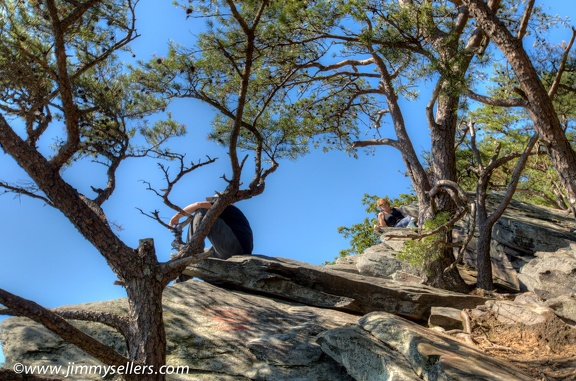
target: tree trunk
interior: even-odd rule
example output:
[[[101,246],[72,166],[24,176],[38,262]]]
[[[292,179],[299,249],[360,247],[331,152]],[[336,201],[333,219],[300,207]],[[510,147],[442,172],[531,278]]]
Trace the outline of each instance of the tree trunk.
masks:
[[[456,111],[458,107],[459,98],[456,96],[440,94],[438,101],[438,106],[433,128],[431,128],[431,134],[433,169],[433,184],[440,180],[448,180],[456,182],[455,136],[457,123]],[[430,267],[428,284],[435,287],[460,292],[468,292],[470,288],[463,280],[458,270],[455,266],[446,271],[456,260],[452,248],[446,248],[440,258],[434,261]],[[434,200],[437,208],[436,212],[447,211],[453,216],[456,207],[449,194],[442,191]],[[452,242],[452,235],[450,230],[446,236],[446,242],[449,246]],[[449,93],[449,81],[445,81],[442,92]]]
[[[468,293],[470,290],[470,286],[465,283],[456,267],[453,268],[446,272],[444,271],[454,263],[455,259],[452,249],[446,249],[440,258],[431,263],[430,268],[430,273],[432,274],[426,284],[430,286],[447,290],[463,293]],[[449,251],[449,255],[445,255],[447,251]]]
[[[435,121],[435,126],[431,130],[431,148],[433,164],[434,183],[438,180],[445,180],[456,181],[456,172],[455,138],[457,122],[457,114],[459,98],[455,96],[439,95],[437,110]],[[446,193],[439,195],[437,203],[439,210],[453,210],[454,204]],[[449,84],[447,80],[441,92],[448,92]]]
[[[166,285],[164,280],[158,276],[159,268],[154,250],[154,243],[152,239],[142,239],[139,245],[137,259],[131,272],[138,274],[125,281],[129,304],[129,318],[130,326],[127,340],[128,354],[129,359],[134,362],[134,366],[140,365],[145,367],[142,372],[136,370],[130,375],[126,375],[126,380],[133,381],[165,381],[165,375],[160,374],[162,366],[166,364],[166,336],[163,318],[162,299],[163,290]]]
[[[476,260],[477,274],[477,283],[476,287],[490,292],[494,288],[492,272],[491,250],[492,230],[492,225],[484,221],[478,221],[478,232],[479,234],[477,246],[477,256]]]

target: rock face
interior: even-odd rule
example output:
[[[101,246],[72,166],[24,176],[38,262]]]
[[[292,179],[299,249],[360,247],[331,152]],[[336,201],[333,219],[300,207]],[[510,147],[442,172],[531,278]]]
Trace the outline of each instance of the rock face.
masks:
[[[224,381],[229,380],[316,380],[321,381],[352,380],[341,365],[326,355],[315,341],[315,336],[326,330],[354,323],[358,320],[358,316],[337,311],[312,307],[223,289],[198,281],[189,281],[166,288],[164,298],[165,320],[167,335],[168,365],[189,367],[188,375],[172,375],[167,379],[174,380]],[[13,362],[33,365],[62,365],[64,369],[71,361],[78,365],[99,365],[98,361],[60,339],[42,327],[24,318],[10,318],[2,323],[1,338],[8,368]],[[122,352],[122,345],[118,335],[102,325],[94,323],[84,323],[79,325],[84,330],[98,333],[98,338],[107,344],[117,345]],[[93,303],[76,307],[120,313],[125,313],[126,307],[125,299],[111,302]],[[82,375],[74,380],[101,379],[101,375]]]
[[[188,373],[168,375],[167,380],[231,381],[236,380],[304,381],[403,380],[443,380],[484,379],[485,374],[498,374],[501,380],[527,380],[520,371],[508,370],[509,366],[440,334],[435,333],[405,319],[383,312],[369,314],[360,319],[359,315],[220,288],[205,282],[190,280],[167,288],[164,297],[165,320],[167,335],[167,364],[174,367],[187,365]],[[1,338],[9,367],[15,362],[33,365],[61,365],[64,369],[71,361],[80,366],[102,365],[99,362],[63,341],[42,327],[24,318],[10,318],[2,323]],[[102,341],[123,351],[123,343],[119,336],[104,326],[94,323],[77,324],[82,329],[96,335]],[[120,313],[126,313],[126,300],[119,300],[71,307]],[[93,374],[66,377],[72,380],[101,379],[101,375]]]
[[[576,243],[569,250],[563,249],[553,252],[537,252],[535,258],[520,269],[519,279],[526,285],[527,289],[531,290],[549,306],[554,309],[557,314],[562,317],[576,322]]]
[[[510,365],[494,359],[447,336],[427,329],[393,315],[382,313],[372,313],[363,317],[356,326],[331,330],[322,333],[318,340],[324,351],[346,367],[351,376],[358,380],[484,380],[528,381],[533,379]]]
[[[385,279],[332,270],[287,259],[251,255],[253,256],[236,256],[226,260],[210,258],[192,265],[185,271],[186,275],[200,278],[208,282],[232,288],[267,294],[319,307],[336,309],[352,313],[363,314],[376,311],[383,311],[399,315],[415,321],[426,321],[433,306],[442,306],[458,308],[472,308],[487,301],[482,297],[455,293],[422,285],[406,284]]]

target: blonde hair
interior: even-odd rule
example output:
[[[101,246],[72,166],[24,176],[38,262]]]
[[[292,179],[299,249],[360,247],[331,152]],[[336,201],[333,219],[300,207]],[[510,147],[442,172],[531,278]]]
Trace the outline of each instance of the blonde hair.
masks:
[[[390,200],[387,198],[381,198],[377,200],[377,206],[379,207],[383,205],[388,205],[386,206],[390,207]]]

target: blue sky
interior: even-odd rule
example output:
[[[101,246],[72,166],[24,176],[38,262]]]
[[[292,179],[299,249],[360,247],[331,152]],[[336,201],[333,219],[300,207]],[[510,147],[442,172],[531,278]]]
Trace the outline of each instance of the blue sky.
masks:
[[[255,238],[254,254],[283,257],[314,264],[335,260],[340,250],[347,248],[347,242],[337,232],[337,226],[350,226],[366,217],[360,201],[364,193],[395,197],[410,190],[410,181],[403,174],[404,169],[398,152],[388,147],[379,147],[373,156],[360,153],[356,160],[341,152],[314,152],[295,161],[282,161],[277,171],[270,176],[264,194],[236,204],[244,211],[251,223]],[[4,270],[0,279],[0,287],[49,307],[125,297],[124,289],[112,284],[116,278],[101,255],[78,233],[61,213],[37,200],[3,195],[0,199],[0,261]],[[154,238],[159,259],[168,260],[172,235],[152,220],[142,215],[137,208],[147,211],[158,209],[167,222],[173,213],[145,187],[141,180],[154,181],[161,188],[159,172],[153,161],[133,161],[126,163],[120,170],[117,193],[103,206],[108,218],[124,228],[119,234],[128,244],[136,247],[140,238]],[[221,177],[228,169],[227,155],[223,149],[206,140],[213,111],[199,103],[187,101],[171,106],[175,119],[187,125],[189,131],[186,137],[173,143],[173,147],[188,147],[188,159],[195,161],[210,156],[219,158],[217,163],[197,171],[175,191],[173,200],[185,205],[204,198],[226,187]],[[185,42],[191,37],[191,22],[184,23],[185,17],[182,11],[172,6],[170,1],[142,0],[138,9],[138,29],[141,36],[133,45],[138,57],[144,59],[165,54],[168,39]],[[429,149],[429,138],[427,130],[415,126],[423,126],[424,108],[405,102],[404,111],[417,150]],[[0,152],[0,179],[14,181],[27,178],[10,157]],[[85,165],[65,171],[65,176],[82,191],[82,181],[93,167]],[[549,2],[555,12],[576,19],[576,3],[558,0]],[[558,41],[569,38],[567,31]]]

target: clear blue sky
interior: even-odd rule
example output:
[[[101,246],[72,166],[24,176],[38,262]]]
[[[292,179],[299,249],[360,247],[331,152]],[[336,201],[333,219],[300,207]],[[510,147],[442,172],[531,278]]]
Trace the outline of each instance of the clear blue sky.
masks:
[[[254,253],[287,258],[314,264],[334,260],[340,250],[348,247],[347,243],[336,231],[338,226],[349,226],[364,219],[365,213],[360,201],[364,193],[395,196],[409,191],[410,182],[403,174],[404,168],[398,152],[388,147],[380,147],[370,157],[360,152],[359,159],[354,159],[341,152],[324,153],[316,151],[295,161],[282,161],[277,171],[269,177],[265,192],[256,198],[238,203],[251,222],[255,238]],[[124,289],[112,284],[116,278],[101,255],[78,233],[61,213],[37,200],[3,195],[0,199],[0,261],[3,268],[0,287],[49,307],[125,297]],[[167,260],[171,251],[172,234],[142,214],[135,208],[147,211],[158,209],[166,220],[173,214],[151,193],[140,180],[158,181],[160,173],[154,163],[135,160],[125,164],[119,172],[117,193],[104,206],[108,219],[125,227],[119,234],[130,245],[136,247],[140,238],[154,238],[159,259]],[[172,146],[177,147],[190,147],[187,158],[195,161],[210,156],[220,158],[216,165],[205,167],[193,174],[189,181],[177,189],[174,200],[184,205],[204,198],[226,187],[220,176],[228,170],[227,153],[206,139],[213,111],[197,102],[186,101],[172,106],[175,119],[187,125],[190,133]],[[185,43],[191,36],[191,21],[185,22],[183,12],[171,5],[169,1],[142,0],[138,8],[138,30],[142,37],[133,44],[139,59],[165,55],[168,39]],[[404,113],[417,149],[429,149],[429,137],[423,121],[424,107],[404,103]],[[27,179],[10,157],[0,152],[0,179],[11,181]],[[88,177],[90,166],[69,169],[64,175],[83,192],[87,186],[81,182]],[[558,0],[549,2],[555,12],[576,19],[576,3]],[[558,41],[570,38],[566,32]]]

